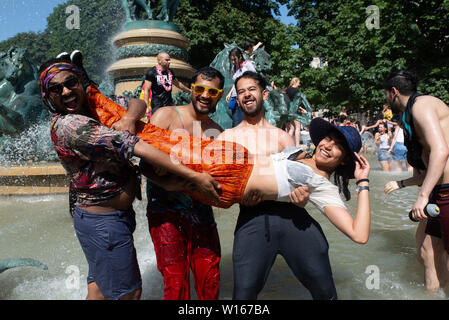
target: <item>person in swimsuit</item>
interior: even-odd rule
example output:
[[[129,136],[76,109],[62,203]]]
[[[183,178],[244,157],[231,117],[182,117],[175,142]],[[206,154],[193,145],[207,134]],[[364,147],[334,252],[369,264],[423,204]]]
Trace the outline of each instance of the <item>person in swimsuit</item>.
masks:
[[[219,237],[211,206],[205,205],[180,192],[168,191],[173,187],[158,168],[156,170],[142,162],[142,172],[153,181],[147,181],[147,215],[150,232],[156,255],[158,268],[163,276],[164,284],[164,300],[190,300],[190,268],[194,276],[196,293],[199,300],[218,300],[220,273],[219,265],[221,257]],[[214,137],[224,130],[208,116],[215,111],[217,104],[223,94],[224,78],[220,72],[210,67],[204,67],[195,72],[192,78],[192,101],[188,105],[160,107],[150,120],[151,124],[173,131],[179,131],[204,138]]]
[[[392,171],[399,171],[399,172],[403,170],[403,162],[405,165],[406,170],[413,171],[412,167],[408,164],[407,159],[407,149],[404,143],[404,131],[399,125],[395,125],[394,135],[391,144],[390,148],[387,153],[392,154],[393,158],[391,168]]]
[[[418,260],[424,264],[426,288],[430,291],[434,291],[447,285],[449,273],[449,166],[448,162],[449,152],[449,108],[443,101],[435,97],[427,95],[422,95],[417,92],[418,78],[414,73],[402,70],[388,75],[383,85],[388,103],[392,108],[393,113],[399,116],[405,137],[405,144],[407,148],[407,160],[414,169],[414,174],[411,178],[399,181],[391,181],[386,184],[384,191],[388,193],[406,186],[421,185],[418,197],[412,208],[413,219],[420,221],[416,234]],[[428,219],[424,212],[424,208],[429,203],[436,203],[440,209],[440,215],[436,218]]]

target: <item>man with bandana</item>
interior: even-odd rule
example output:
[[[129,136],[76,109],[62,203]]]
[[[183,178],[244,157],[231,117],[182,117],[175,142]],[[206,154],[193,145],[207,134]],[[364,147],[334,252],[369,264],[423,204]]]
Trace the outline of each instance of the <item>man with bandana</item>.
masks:
[[[71,185],[76,191],[76,200],[74,214],[74,227],[89,266],[87,299],[139,299],[141,292],[141,278],[132,235],[135,228],[135,215],[132,206],[135,196],[139,197],[140,188],[138,172],[129,160],[134,156],[187,179],[206,196],[214,201],[219,199],[217,192],[219,186],[209,175],[196,172],[182,165],[172,162],[168,155],[147,144],[129,132],[114,130],[102,125],[94,119],[91,110],[96,108],[91,103],[107,103],[107,99],[95,101],[89,98],[90,90],[96,90],[95,86],[90,86],[86,91],[83,85],[82,71],[73,64],[60,59],[52,59],[40,67],[38,82],[44,102],[54,114],[51,127],[51,137],[60,160],[71,179]],[[134,123],[143,116],[145,109],[144,102],[133,98],[128,105],[128,112],[120,121]]]

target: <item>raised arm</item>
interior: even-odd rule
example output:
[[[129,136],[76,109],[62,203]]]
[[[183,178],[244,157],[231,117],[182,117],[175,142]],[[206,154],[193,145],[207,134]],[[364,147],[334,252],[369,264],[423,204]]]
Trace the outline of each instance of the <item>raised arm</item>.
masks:
[[[370,232],[370,215],[369,190],[362,190],[358,192],[357,207],[357,211],[354,219],[349,212],[344,208],[333,206],[324,208],[324,212],[328,219],[342,232],[355,242],[362,244],[364,244],[368,241]],[[358,159],[356,162],[356,169],[354,173],[356,180],[368,179],[370,170],[369,162],[362,156],[356,154]],[[358,184],[359,187],[368,186],[368,181],[363,181]]]
[[[393,151],[395,143],[396,143],[398,134],[399,134],[399,126],[397,126],[395,132],[394,136],[391,142],[391,145],[388,151],[390,154]]]

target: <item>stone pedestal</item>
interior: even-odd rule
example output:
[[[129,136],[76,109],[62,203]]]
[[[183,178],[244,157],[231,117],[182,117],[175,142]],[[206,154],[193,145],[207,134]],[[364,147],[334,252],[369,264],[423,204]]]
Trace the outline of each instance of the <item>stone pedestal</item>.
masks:
[[[125,91],[132,92],[140,85],[147,70],[157,64],[156,55],[161,52],[167,52],[171,57],[171,62],[170,67],[175,73],[178,80],[185,82],[190,80],[196,70],[187,62],[189,57],[187,51],[189,44],[188,39],[181,35],[177,26],[172,23],[153,20],[148,21],[135,21],[127,23],[124,27],[124,31],[114,38],[113,42],[117,49],[116,55],[117,61],[110,66],[107,70],[114,80],[115,90],[115,95],[121,95]],[[173,85],[173,93],[176,93],[177,88]]]

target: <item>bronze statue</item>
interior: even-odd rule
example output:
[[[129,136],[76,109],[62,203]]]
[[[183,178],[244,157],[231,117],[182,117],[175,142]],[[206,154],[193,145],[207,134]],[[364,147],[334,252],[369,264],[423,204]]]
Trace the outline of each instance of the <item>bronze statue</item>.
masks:
[[[0,273],[12,268],[19,267],[31,266],[39,268],[43,270],[47,270],[48,268],[47,266],[39,261],[29,258],[15,258],[13,259],[9,259],[1,260],[0,263]]]
[[[178,6],[179,4],[179,0],[162,0],[161,8],[159,14],[155,15],[153,12],[157,5],[158,0],[122,0],[122,5],[125,10],[126,17],[126,21],[129,22],[139,20],[144,20],[143,16],[143,12],[146,12],[148,20],[159,20],[167,22],[172,22]]]
[[[141,15],[142,11],[146,12],[149,20],[153,20],[153,13],[151,9],[151,0],[148,0],[148,4],[143,0],[122,0],[122,5],[125,10],[126,18],[127,22],[138,20],[142,20]]]
[[[22,132],[28,126],[32,124],[49,118],[49,111],[43,104],[40,95],[40,90],[37,84],[37,69],[33,62],[27,56],[26,49],[13,47],[6,53],[0,51],[0,136],[3,134],[13,134]]]
[[[303,93],[299,94],[292,103],[286,95],[276,90],[270,86],[266,86],[269,93],[268,99],[264,102],[264,106],[267,120],[273,125],[278,127],[282,127],[284,123],[294,120],[297,120],[308,126],[311,119],[312,108]],[[229,52],[235,47],[239,47],[234,43],[230,44],[224,44],[225,48],[218,54],[210,65],[220,71],[225,76],[224,95],[231,89],[233,84],[232,79],[232,67],[229,58]],[[256,70],[264,76],[267,80],[272,67],[270,60],[270,54],[265,51],[264,47],[259,47],[254,53],[253,59],[255,63]],[[218,123],[224,128],[230,128],[232,124],[230,111],[224,98],[217,104],[217,111],[212,115],[212,119]],[[307,112],[306,114],[298,115],[297,111],[300,104]],[[245,59],[249,58],[246,54]],[[241,52],[245,51],[240,48]]]
[[[162,7],[161,11],[158,16],[158,19],[167,22],[172,22],[178,6],[179,4],[179,0],[162,0]]]

